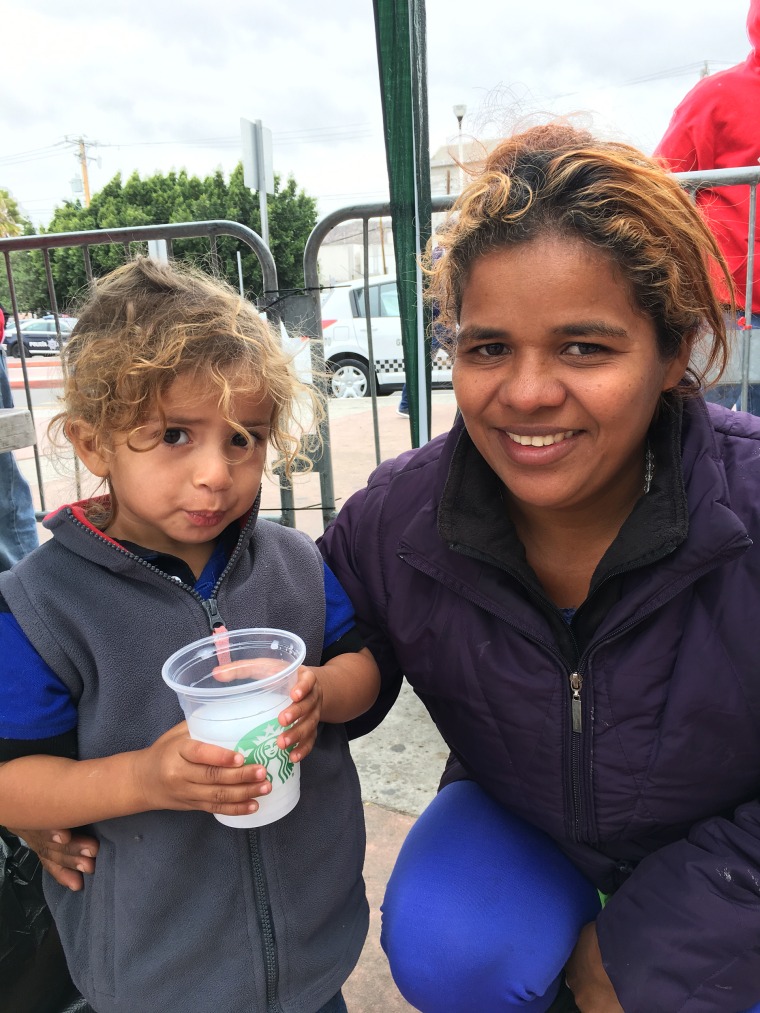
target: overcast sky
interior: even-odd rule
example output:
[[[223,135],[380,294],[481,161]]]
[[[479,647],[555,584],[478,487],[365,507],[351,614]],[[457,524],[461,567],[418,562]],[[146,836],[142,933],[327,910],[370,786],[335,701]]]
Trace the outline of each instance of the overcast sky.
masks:
[[[120,170],[125,178],[135,169],[142,175],[182,168],[201,176],[221,167],[227,174],[240,158],[240,117],[259,119],[272,130],[275,172],[294,177],[308,193],[318,198],[320,215],[350,203],[379,200],[388,194],[372,5],[371,0],[181,0],[22,0],[0,0],[4,39],[0,79],[0,188],[8,188],[33,222],[47,224],[55,206],[72,197],[71,180],[80,174],[72,140],[83,136],[88,144],[90,185],[94,193]],[[534,114],[582,112],[595,132],[629,141],[650,152],[664,131],[674,107],[696,81],[705,60],[713,73],[743,60],[750,51],[745,29],[749,0],[679,0],[588,0],[517,3],[512,0],[427,0],[427,31],[430,149],[457,141],[455,103],[468,106],[462,126],[466,137],[487,138],[501,135]]]

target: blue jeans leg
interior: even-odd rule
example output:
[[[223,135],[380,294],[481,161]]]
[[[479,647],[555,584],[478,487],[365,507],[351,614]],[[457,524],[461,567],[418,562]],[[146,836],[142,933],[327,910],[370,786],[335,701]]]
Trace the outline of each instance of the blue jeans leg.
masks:
[[[38,537],[33,504],[29,486],[21,474],[12,452],[0,453],[0,571],[7,570],[38,545]],[[0,353],[0,400],[3,408],[14,407],[4,356]]]
[[[727,382],[722,382],[706,392],[705,398],[708,402],[720,404],[726,407],[739,410],[741,405],[741,399],[742,385],[740,381],[734,380]],[[749,321],[754,333],[750,335],[750,375],[757,375],[758,366],[757,357],[760,352],[760,348],[756,339],[760,339],[760,314],[751,314]],[[748,413],[760,416],[760,383],[750,382],[748,386],[748,393],[746,409]],[[727,316],[727,323],[732,334],[734,325],[731,318]],[[741,338],[743,332],[739,331],[737,338]]]
[[[402,389],[400,401],[399,406],[400,411],[408,412],[409,408],[408,401],[407,386],[405,383]]]
[[[471,781],[462,781],[445,787],[413,826],[401,850],[386,890],[381,938],[395,982],[405,999],[422,1013],[467,1013],[474,1010],[531,1013],[544,1013],[555,999],[563,969],[583,925],[595,919],[600,907],[598,892],[546,835],[506,811]]]

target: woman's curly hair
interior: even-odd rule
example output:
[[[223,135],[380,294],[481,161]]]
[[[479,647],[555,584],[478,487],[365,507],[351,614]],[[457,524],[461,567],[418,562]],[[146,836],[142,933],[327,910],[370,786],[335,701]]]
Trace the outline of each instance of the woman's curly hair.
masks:
[[[429,248],[424,265],[429,282],[427,295],[438,307],[440,329],[454,352],[463,293],[473,263],[484,254],[546,236],[579,238],[608,255],[630,287],[636,306],[654,322],[661,358],[673,359],[685,340],[692,345],[703,338],[706,345],[699,367],[692,364],[679,392],[699,392],[709,374],[715,381],[725,369],[729,353],[724,312],[710,281],[711,262],[718,265],[731,292],[730,275],[716,241],[682,186],[657,162],[625,143],[597,141],[591,134],[562,122],[533,127],[502,142],[486,159],[484,170],[465,187],[436,237],[436,257]]]
[[[232,426],[252,445],[251,435],[230,416],[233,400],[238,396],[270,398],[274,404],[270,424],[270,442],[281,453],[285,472],[289,476],[297,462],[306,471],[311,463],[302,452],[301,438],[309,426],[323,417],[323,405],[313,388],[299,382],[276,331],[261,317],[255,307],[224,282],[188,265],[166,264],[141,256],[95,282],[79,313],[78,321],[62,353],[64,380],[61,411],[50,421],[51,434],[58,437],[78,421],[85,424],[96,446],[110,448],[116,435],[130,442],[150,414],[157,411],[163,422],[161,399],[177,376],[190,376],[218,393],[220,410]]]

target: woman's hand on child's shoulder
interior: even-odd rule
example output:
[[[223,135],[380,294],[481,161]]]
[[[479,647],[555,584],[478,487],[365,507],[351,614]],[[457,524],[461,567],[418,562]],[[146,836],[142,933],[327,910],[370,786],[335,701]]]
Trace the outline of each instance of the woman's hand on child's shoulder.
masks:
[[[299,763],[311,752],[316,740],[321,713],[323,696],[321,686],[314,668],[302,666],[298,671],[298,681],[289,695],[294,702],[278,715],[279,723],[286,726],[286,730],[278,737],[277,744],[280,749],[290,750],[290,761]]]
[[[271,791],[265,768],[258,764],[246,764],[242,753],[190,738],[185,721],[166,731],[151,747],[133,753],[135,788],[144,802],[139,811],[167,809],[178,810],[198,810],[221,815],[247,815],[257,810],[256,796],[265,795]]]

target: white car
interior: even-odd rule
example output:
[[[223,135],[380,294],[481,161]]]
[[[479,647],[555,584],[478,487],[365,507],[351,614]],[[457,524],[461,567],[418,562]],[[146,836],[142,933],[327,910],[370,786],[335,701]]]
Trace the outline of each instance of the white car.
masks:
[[[322,320],[325,360],[331,375],[331,394],[337,398],[370,396],[369,360],[363,279],[325,291],[322,302]],[[373,347],[378,393],[387,394],[402,387],[406,379],[402,343],[398,296],[395,277],[387,275],[371,279],[368,286]],[[438,348],[433,361],[432,372],[432,386],[451,385],[451,362],[447,353]]]

